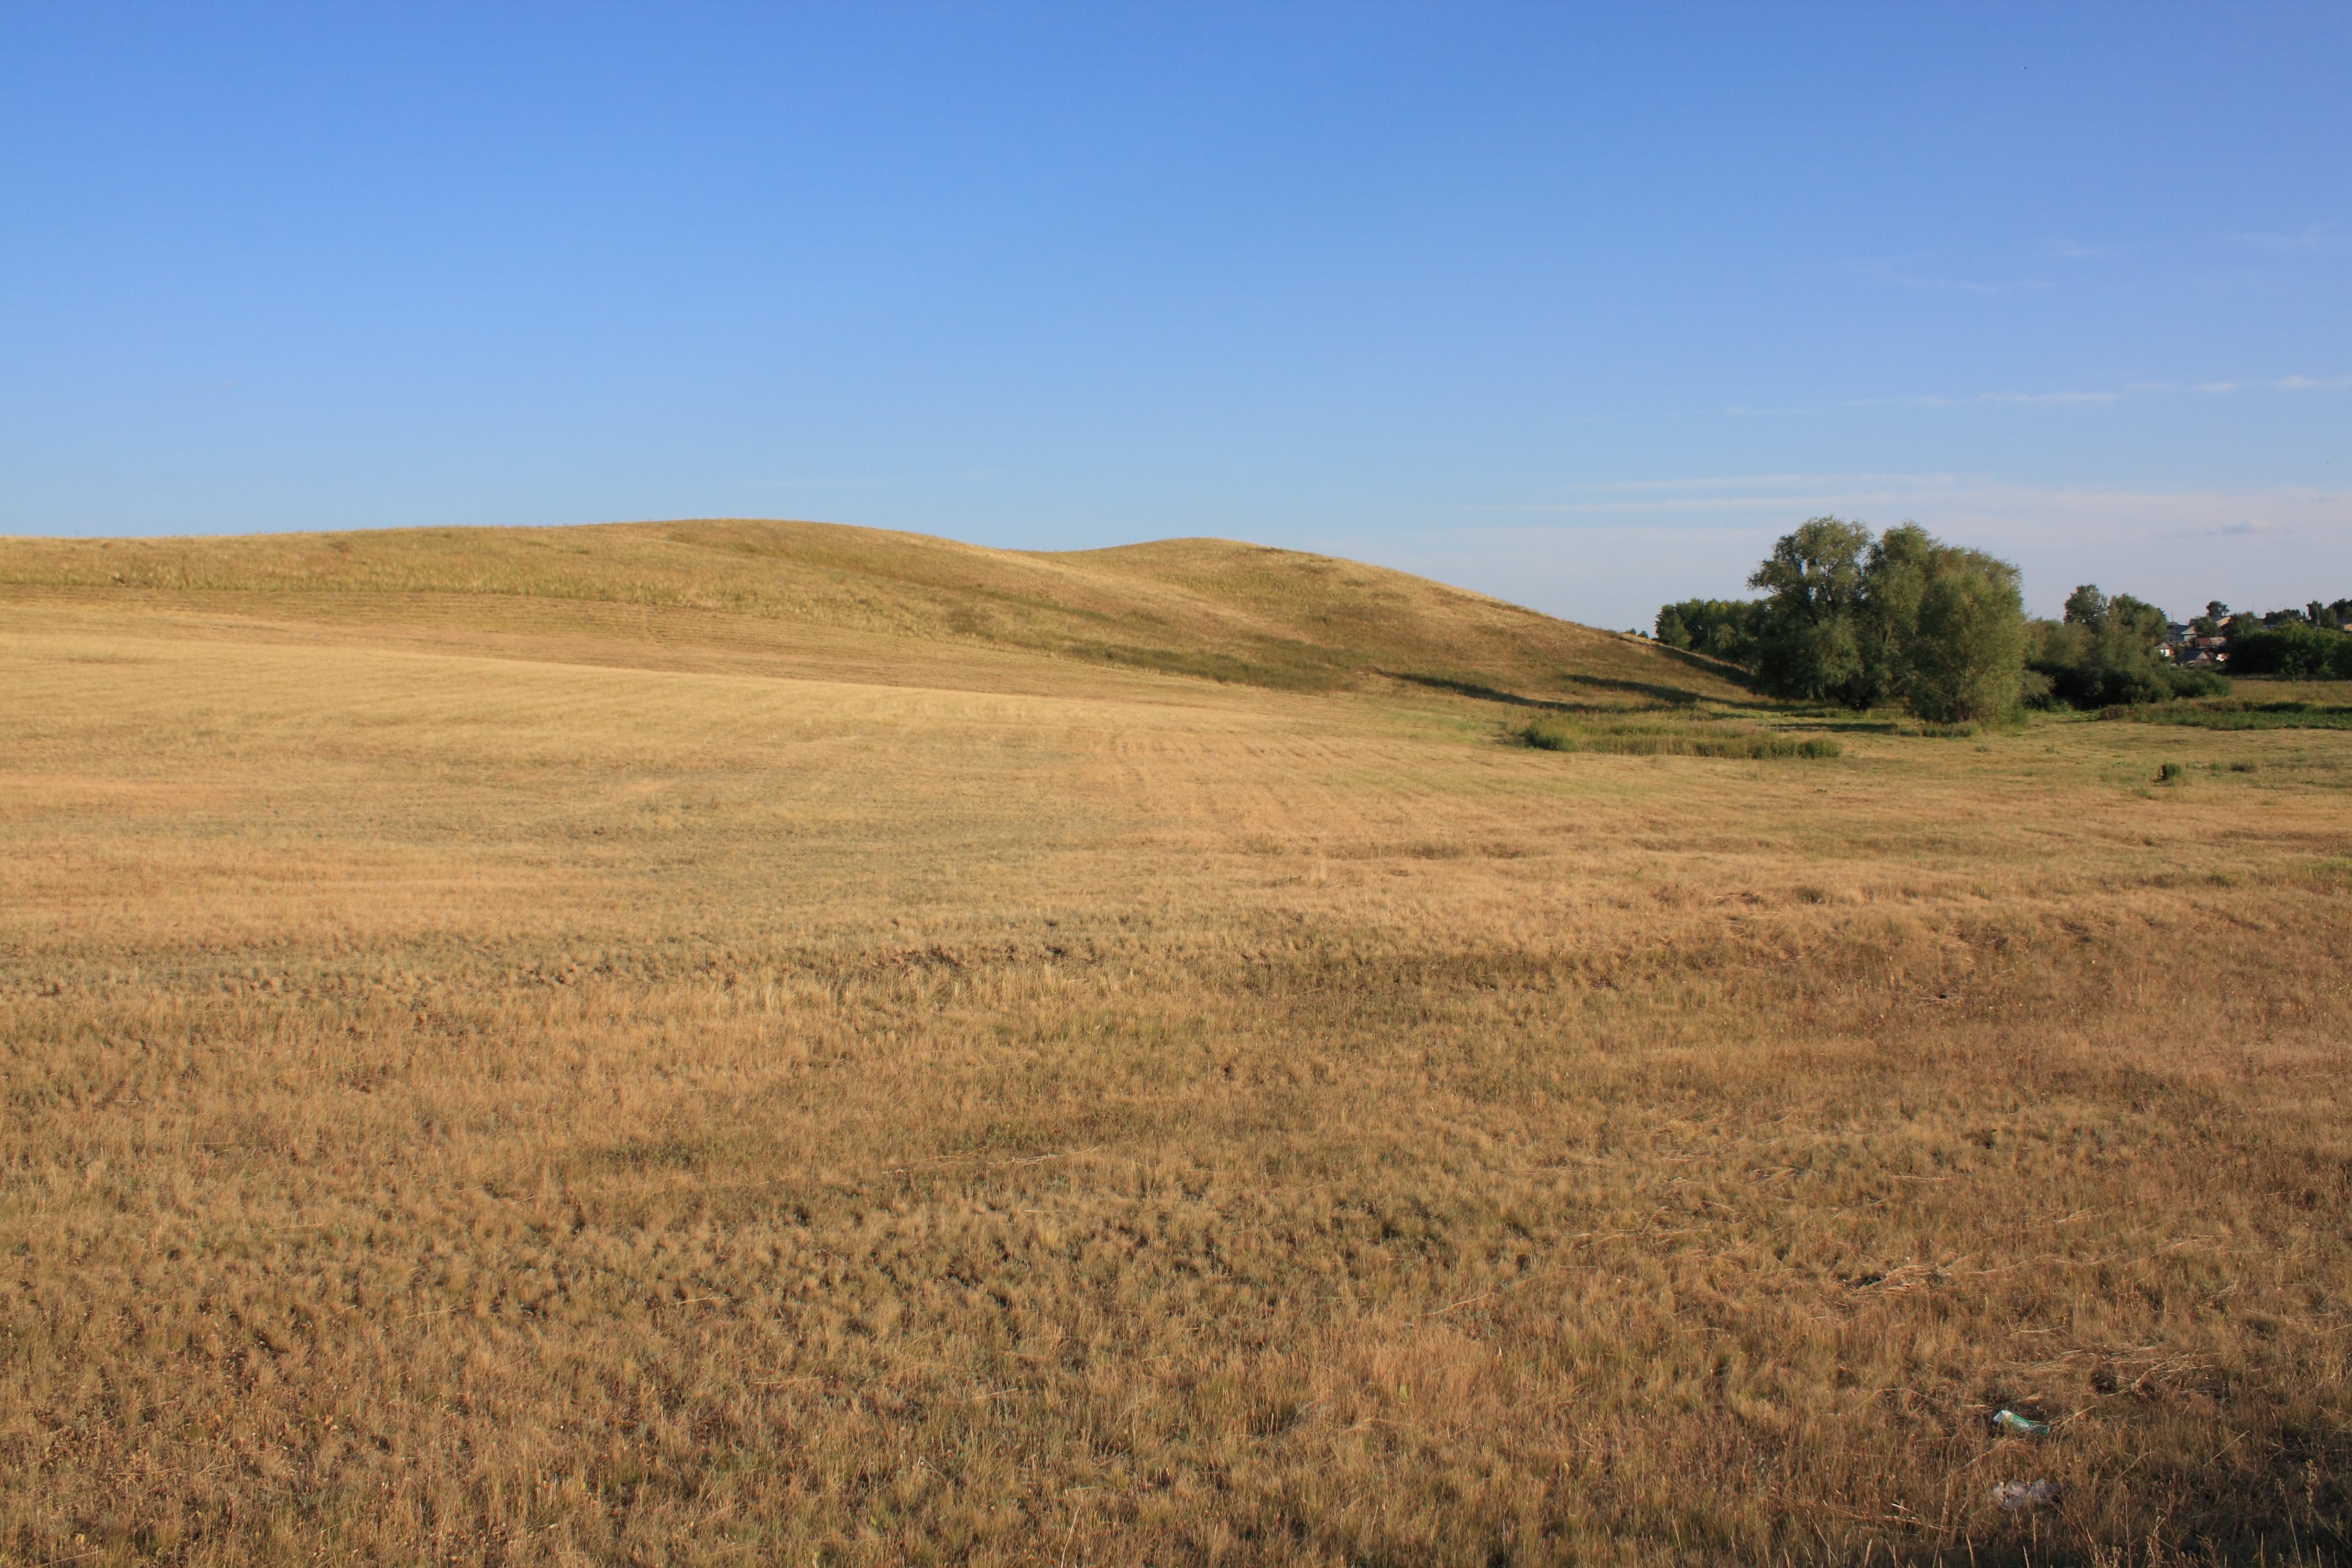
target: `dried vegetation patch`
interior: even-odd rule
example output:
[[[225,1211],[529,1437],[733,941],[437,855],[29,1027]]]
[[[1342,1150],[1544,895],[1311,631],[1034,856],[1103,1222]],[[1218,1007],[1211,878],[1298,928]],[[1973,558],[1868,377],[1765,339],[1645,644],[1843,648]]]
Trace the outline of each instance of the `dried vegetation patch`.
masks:
[[[1965,741],[1850,731],[1834,761],[1547,752],[1510,742],[1523,713],[1425,684],[1314,697],[1051,665],[940,690],[920,645],[863,644],[883,679],[755,648],[716,662],[551,657],[452,628],[315,623],[26,595],[0,610],[11,729],[0,805],[0,1561],[1536,1563],[2340,1561],[2352,1547],[2352,1111],[2345,978],[2352,944],[2343,738],[2055,721]],[[2148,786],[2170,756],[2214,765],[2191,791]],[[2038,1480],[2052,1501],[2009,1510],[1994,1489]],[[2044,1437],[2004,1436],[2000,1409],[2051,1424]]]

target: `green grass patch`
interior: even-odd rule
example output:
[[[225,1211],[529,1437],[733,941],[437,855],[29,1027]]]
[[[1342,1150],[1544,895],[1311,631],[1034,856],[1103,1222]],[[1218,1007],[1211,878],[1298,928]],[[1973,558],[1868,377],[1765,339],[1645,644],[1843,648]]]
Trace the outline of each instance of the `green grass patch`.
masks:
[[[1311,652],[1302,652],[1280,660],[1246,658],[1217,651],[1175,649],[1094,642],[1073,642],[1064,646],[1066,654],[1104,664],[1209,679],[1219,682],[1294,691],[1318,692],[1336,690],[1349,685],[1349,671],[1317,658]]]
[[[2352,730],[2352,708],[2293,701],[2253,702],[2242,700],[2207,703],[2186,702],[2108,708],[2098,714],[2100,720],[2227,731],[2303,729]]]
[[[1547,751],[1630,755],[1679,755],[1737,759],[1832,758],[1842,753],[1838,742],[1825,737],[1797,738],[1759,729],[1731,730],[1637,720],[1601,721],[1549,715],[1532,721],[1519,733],[1527,745]]]

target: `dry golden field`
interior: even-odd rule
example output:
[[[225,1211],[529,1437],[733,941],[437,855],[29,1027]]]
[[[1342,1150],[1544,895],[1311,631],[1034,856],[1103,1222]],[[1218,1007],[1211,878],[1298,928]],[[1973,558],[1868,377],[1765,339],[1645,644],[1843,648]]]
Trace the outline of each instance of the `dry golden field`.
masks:
[[[1973,738],[1759,708],[1688,660],[1370,569],[1204,543],[1030,558],[892,536],[739,525],[105,546],[0,540],[0,1563],[1289,1563],[2346,1562],[2352,1541],[2352,731],[2215,731],[2064,718]],[[1561,754],[1517,743],[1531,702],[1618,705],[1841,742],[1832,760]],[[2042,1479],[2063,1489],[2046,1507],[2002,1510],[1992,1489]],[[2000,1408],[2052,1422],[2046,1438],[2002,1436]]]

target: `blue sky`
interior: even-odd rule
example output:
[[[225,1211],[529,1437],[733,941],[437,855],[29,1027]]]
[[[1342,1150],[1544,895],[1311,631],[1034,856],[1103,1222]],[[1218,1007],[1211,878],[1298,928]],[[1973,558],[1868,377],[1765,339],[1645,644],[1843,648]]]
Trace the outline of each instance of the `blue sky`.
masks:
[[[2184,610],[2212,597],[2264,606],[2352,591],[2352,6],[1290,5],[11,6],[0,16],[0,532],[160,533],[728,515],[811,517],[1046,549],[1207,533],[1336,552],[1423,572],[1591,622],[1643,626],[1664,598],[1732,593],[1773,537],[1816,511],[1927,526],[2021,563],[2039,610],[2086,578]]]

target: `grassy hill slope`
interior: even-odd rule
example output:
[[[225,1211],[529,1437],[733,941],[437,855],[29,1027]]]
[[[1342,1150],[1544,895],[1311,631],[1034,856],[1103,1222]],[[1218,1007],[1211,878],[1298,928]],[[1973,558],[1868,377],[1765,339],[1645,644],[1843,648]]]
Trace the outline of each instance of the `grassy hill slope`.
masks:
[[[173,540],[0,540],[0,585],[268,600],[280,614],[380,616],[394,603],[467,598],[467,618],[493,626],[524,618],[515,601],[722,612],[738,623],[784,623],[962,643],[1294,689],[1336,689],[1386,676],[1534,695],[1737,697],[1738,689],[1709,668],[1655,647],[1394,571],[1332,558],[1204,538],[1060,554],[998,550],[916,534],[793,521],[709,520],[541,529],[430,529]]]

